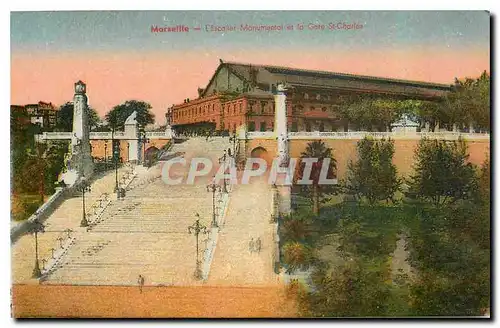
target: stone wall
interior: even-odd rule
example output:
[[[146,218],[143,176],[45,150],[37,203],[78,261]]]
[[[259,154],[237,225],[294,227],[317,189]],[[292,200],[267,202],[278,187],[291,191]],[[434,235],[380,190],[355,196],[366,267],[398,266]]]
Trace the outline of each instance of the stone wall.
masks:
[[[346,177],[347,167],[350,160],[355,160],[357,156],[356,148],[357,142],[361,139],[323,139],[327,146],[332,148],[334,157],[337,161],[338,178],[342,179]],[[404,139],[400,140],[395,140],[395,154],[393,160],[397,168],[400,175],[405,176],[411,173],[414,160],[414,153],[419,142],[417,139]],[[468,148],[470,156],[469,161],[477,165],[481,165],[490,153],[490,144],[489,140],[467,140]],[[259,147],[266,149],[269,154],[266,159],[270,165],[268,158],[275,156],[277,149],[277,144],[276,139],[251,139],[246,142],[246,148],[245,155],[250,158],[252,150]],[[309,142],[314,141],[306,139],[296,140],[293,139],[289,141],[290,147],[290,158],[299,158]]]

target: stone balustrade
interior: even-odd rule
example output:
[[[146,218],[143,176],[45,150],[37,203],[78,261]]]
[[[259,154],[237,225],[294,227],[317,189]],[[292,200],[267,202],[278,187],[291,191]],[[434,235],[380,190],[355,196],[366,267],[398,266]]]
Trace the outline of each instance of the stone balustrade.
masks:
[[[146,132],[146,137],[151,139],[160,138],[166,138],[168,136],[165,131],[154,131],[150,132]],[[168,138],[170,138],[169,136]]]
[[[112,136],[112,132],[90,132],[90,140],[109,140],[113,139],[122,140],[139,140],[140,138],[135,135],[128,135],[121,131],[117,131]],[[41,134],[35,135],[35,140],[38,142],[46,140],[70,140],[74,134],[71,132],[45,132]],[[155,131],[153,132],[146,132],[146,137],[150,139],[170,139],[171,137],[163,131]]]
[[[36,135],[35,136],[35,140],[38,142],[42,140],[66,140],[64,139],[70,140],[72,137],[73,133],[71,132],[44,132],[44,133]]]
[[[208,278],[210,271],[211,264],[213,260],[214,254],[217,244],[218,236],[220,229],[224,226],[229,202],[229,193],[219,192],[217,196],[216,214],[217,222],[217,227],[212,227],[210,230],[205,249],[203,253],[202,272],[202,278],[205,282]],[[213,179],[211,183],[216,183]],[[227,188],[230,188],[229,184]]]
[[[345,132],[324,132],[315,131],[311,132],[288,132],[288,138],[293,140],[294,139],[362,139],[365,137],[371,137],[375,139],[389,138],[394,139],[412,139],[433,138],[447,140],[457,140],[460,138],[472,140],[490,140],[490,134],[486,133],[472,133],[450,132],[370,132],[361,131]],[[276,139],[276,134],[270,130],[265,132],[247,132],[247,139]]]

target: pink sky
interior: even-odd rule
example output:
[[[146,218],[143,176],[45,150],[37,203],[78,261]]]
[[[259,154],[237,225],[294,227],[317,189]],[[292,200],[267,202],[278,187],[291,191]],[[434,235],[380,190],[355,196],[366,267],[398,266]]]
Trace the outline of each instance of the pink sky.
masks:
[[[490,71],[489,49],[466,49],[460,52],[440,49],[434,50],[413,48],[396,50],[386,49],[363,51],[337,51],[333,50],[293,51],[277,51],[269,50],[256,52],[242,51],[233,51],[197,53],[172,52],[168,53],[109,53],[105,52],[61,53],[55,55],[44,53],[11,53],[11,104],[20,104],[35,103],[39,101],[51,102],[58,105],[73,99],[73,83],[80,79],[87,84],[89,103],[102,116],[114,106],[130,99],[144,100],[150,103],[159,123],[164,123],[164,113],[169,106],[175,103],[180,103],[186,98],[197,98],[197,87],[205,87],[219,63],[219,59],[249,63],[275,65],[386,77],[444,83],[451,84],[455,77],[475,77],[485,70]]]

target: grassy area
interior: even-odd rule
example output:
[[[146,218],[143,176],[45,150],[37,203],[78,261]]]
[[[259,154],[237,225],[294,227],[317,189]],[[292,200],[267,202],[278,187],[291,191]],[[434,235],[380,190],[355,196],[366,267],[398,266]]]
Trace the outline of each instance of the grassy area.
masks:
[[[42,204],[39,194],[17,194],[11,196],[11,219],[15,221],[22,221],[28,219]],[[45,195],[44,198],[45,201],[51,196],[49,195]]]

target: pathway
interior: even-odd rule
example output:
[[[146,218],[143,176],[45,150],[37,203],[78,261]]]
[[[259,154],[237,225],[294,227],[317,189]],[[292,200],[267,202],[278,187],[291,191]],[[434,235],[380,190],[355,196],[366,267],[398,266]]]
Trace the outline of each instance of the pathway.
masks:
[[[239,185],[235,187],[231,195],[228,212],[225,220],[225,224],[220,232],[216,251],[207,283],[211,285],[253,286],[260,285],[278,285],[278,276],[273,272],[274,232],[274,225],[269,222],[271,213],[271,189],[264,179],[254,179],[247,185]],[[262,241],[261,253],[249,252],[249,241],[259,237]]]

